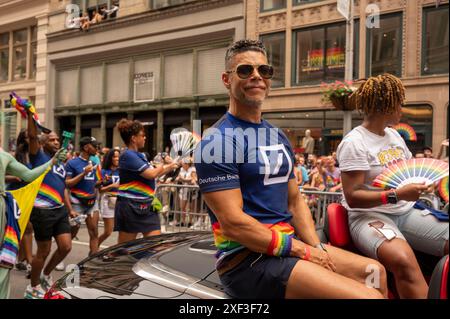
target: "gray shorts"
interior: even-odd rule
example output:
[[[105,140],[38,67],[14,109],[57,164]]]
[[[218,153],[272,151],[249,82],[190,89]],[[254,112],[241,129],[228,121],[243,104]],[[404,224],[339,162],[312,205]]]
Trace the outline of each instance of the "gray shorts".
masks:
[[[396,238],[400,238],[406,240],[413,249],[435,256],[443,256],[446,242],[449,238],[449,223],[440,221],[430,214],[425,216],[421,210],[414,209],[402,215],[394,215],[379,213],[360,213],[354,212],[349,214],[349,226],[352,239],[355,245],[363,254],[377,260],[377,251],[386,238],[372,227],[368,226],[370,222],[381,221],[384,223],[384,229],[392,229],[396,234]]]

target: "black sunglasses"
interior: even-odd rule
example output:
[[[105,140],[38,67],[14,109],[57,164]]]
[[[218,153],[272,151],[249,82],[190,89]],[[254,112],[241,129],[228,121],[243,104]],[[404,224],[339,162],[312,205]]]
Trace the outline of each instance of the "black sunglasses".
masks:
[[[270,79],[273,77],[274,71],[273,67],[269,65],[264,64],[260,65],[242,64],[241,64],[236,67],[236,70],[227,71],[227,73],[237,72],[236,73],[240,79],[248,79],[253,73],[255,68],[256,68],[260,76],[265,79]]]

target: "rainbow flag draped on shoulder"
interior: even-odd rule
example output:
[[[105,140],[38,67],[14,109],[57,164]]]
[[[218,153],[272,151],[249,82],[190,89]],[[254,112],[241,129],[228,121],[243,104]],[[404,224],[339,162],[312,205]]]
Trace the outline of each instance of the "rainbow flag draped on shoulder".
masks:
[[[32,182],[25,186],[17,190],[5,192],[4,196],[5,202],[6,226],[3,244],[0,246],[0,267],[13,268],[17,255],[21,238],[30,218],[31,213],[37,195],[44,178],[52,166],[49,166],[45,172]]]

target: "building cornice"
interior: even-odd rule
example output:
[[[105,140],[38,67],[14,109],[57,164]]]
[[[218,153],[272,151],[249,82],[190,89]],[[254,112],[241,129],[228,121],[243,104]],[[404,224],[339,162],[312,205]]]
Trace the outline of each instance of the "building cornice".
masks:
[[[90,26],[90,33],[107,31],[143,23],[165,19],[178,16],[187,15],[198,12],[240,3],[242,3],[242,0],[198,0],[196,1],[190,2],[180,5],[157,10],[148,11],[123,17],[108,21],[105,21],[97,25]],[[47,34],[48,41],[51,42],[57,41],[78,36],[84,36],[84,33],[80,33],[79,29],[66,30],[59,31]],[[242,19],[244,13],[242,11]]]

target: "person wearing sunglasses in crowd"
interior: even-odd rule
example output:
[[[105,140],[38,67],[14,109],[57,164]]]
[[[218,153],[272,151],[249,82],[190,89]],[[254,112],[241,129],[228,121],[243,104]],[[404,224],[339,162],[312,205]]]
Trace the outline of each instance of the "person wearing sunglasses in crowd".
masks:
[[[154,236],[161,234],[161,227],[158,213],[161,208],[156,208],[154,201],[155,180],[159,177],[178,168],[180,164],[178,162],[174,162],[167,156],[166,160],[169,164],[159,164],[154,167],[151,165],[145,155],[141,152],[145,145],[146,139],[145,129],[142,123],[136,120],[121,119],[117,124],[117,128],[127,148],[121,154],[119,160],[119,177],[120,181],[117,200],[115,207],[115,223],[114,230],[119,231],[118,242],[120,243],[136,239],[138,233],[142,233],[144,237]]]
[[[310,211],[300,194],[293,172],[294,154],[287,137],[283,133],[262,118],[262,105],[270,90],[273,68],[268,63],[266,49],[260,41],[241,40],[234,43],[226,52],[226,71],[222,73],[222,81],[229,93],[229,111],[206,133],[196,149],[194,157],[200,189],[208,206],[217,249],[217,271],[226,292],[234,298],[380,298],[386,295],[386,274],[382,265],[376,261],[321,243],[316,233]],[[365,285],[367,265],[375,265],[381,275],[378,290]]]
[[[364,123],[351,131],[338,146],[337,155],[340,166],[344,197],[343,205],[349,212],[349,223],[352,239],[358,249],[364,254],[381,262],[394,276],[397,290],[401,298],[427,298],[428,287],[415,256],[413,249],[436,256],[442,256],[448,253],[449,224],[438,220],[431,214],[424,216],[421,211],[413,208],[414,202],[418,200],[422,193],[431,191],[423,184],[410,184],[397,189],[388,191],[370,188],[374,179],[388,165],[394,161],[411,159],[412,155],[402,138],[395,129],[389,128],[399,123],[402,113],[402,106],[405,100],[405,89],[400,79],[390,74],[385,74],[370,78],[361,85],[356,93],[358,109],[364,114]],[[390,234],[395,233],[395,237],[381,235],[387,229]]]

